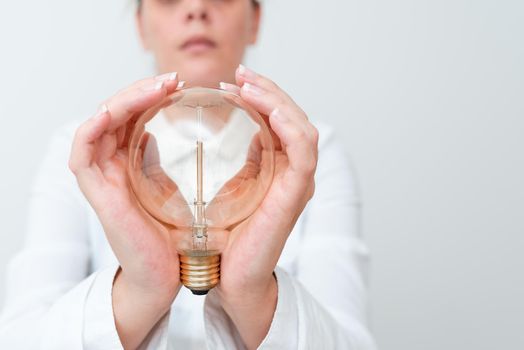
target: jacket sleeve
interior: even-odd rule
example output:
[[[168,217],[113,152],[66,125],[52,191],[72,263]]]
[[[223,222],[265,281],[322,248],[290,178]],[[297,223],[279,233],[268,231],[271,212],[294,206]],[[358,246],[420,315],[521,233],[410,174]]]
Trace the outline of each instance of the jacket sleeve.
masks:
[[[278,292],[277,305],[270,329],[258,349],[358,349],[373,350],[376,346],[368,329],[367,312],[367,290],[366,281],[368,254],[360,233],[360,215],[361,205],[354,174],[347,156],[334,137],[331,130],[323,128],[319,144],[319,160],[315,177],[316,183],[315,194],[302,215],[303,223],[300,235],[300,247],[291,272],[277,266],[275,273],[277,278]],[[239,335],[232,322],[222,308],[216,294],[211,292],[207,298],[205,306],[205,320],[209,347],[219,349],[244,348]]]
[[[68,168],[69,153],[75,126],[71,126],[62,129],[54,135],[37,174],[31,193],[25,239],[21,251],[13,257],[7,267],[6,280],[6,299],[0,318],[0,349],[65,349],[122,349],[114,321],[111,296],[113,280],[119,264],[108,266],[90,273],[91,252],[88,234],[88,204],[78,188],[75,178]],[[144,343],[142,349],[161,349],[166,347],[168,313],[152,331]]]

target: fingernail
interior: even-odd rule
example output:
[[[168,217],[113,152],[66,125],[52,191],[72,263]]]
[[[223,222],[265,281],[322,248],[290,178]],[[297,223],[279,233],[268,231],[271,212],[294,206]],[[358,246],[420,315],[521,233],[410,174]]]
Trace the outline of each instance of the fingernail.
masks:
[[[178,73],[176,72],[170,72],[172,73],[168,73],[157,76],[155,79],[159,81],[172,81],[176,80],[177,76]]]
[[[232,92],[239,94],[238,93],[240,89],[238,86],[233,84],[224,82],[220,82],[219,85],[221,90]]]
[[[92,118],[93,120],[97,120],[101,118],[104,114],[108,112],[108,108],[106,104],[102,104],[99,108],[98,110]]]
[[[182,89],[185,85],[186,82],[184,81],[180,81],[177,86],[177,89]]]
[[[244,65],[240,64],[238,67],[238,73],[246,78],[251,79],[256,77],[256,73],[253,71],[245,67]]]
[[[243,75],[245,73],[246,69],[246,67],[244,65],[240,64],[239,65],[237,69],[239,74]]]
[[[146,92],[151,91],[156,91],[162,89],[164,85],[164,81],[159,81],[152,84],[141,89]]]
[[[273,118],[280,122],[285,122],[289,119],[283,114],[282,114],[278,108],[275,108],[270,114],[270,118]]]
[[[246,82],[242,87],[242,88],[245,92],[250,93],[254,95],[260,95],[264,93],[264,90],[252,84]]]

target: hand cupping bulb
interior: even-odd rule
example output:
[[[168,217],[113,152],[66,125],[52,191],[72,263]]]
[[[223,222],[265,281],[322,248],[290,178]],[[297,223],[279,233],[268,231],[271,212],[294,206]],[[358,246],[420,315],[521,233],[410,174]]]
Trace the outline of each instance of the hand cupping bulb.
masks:
[[[129,140],[129,178],[136,197],[146,211],[168,229],[173,236],[180,259],[180,274],[182,283],[195,294],[205,294],[220,281],[220,254],[226,245],[230,230],[249,217],[261,203],[273,179],[274,167],[274,145],[270,131],[263,118],[237,95],[220,90],[204,88],[191,88],[175,92],[139,116]]]

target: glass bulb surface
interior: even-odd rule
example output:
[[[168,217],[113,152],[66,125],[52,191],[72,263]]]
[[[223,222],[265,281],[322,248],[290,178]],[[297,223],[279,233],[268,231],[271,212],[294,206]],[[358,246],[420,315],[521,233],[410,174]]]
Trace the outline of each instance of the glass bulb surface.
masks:
[[[263,118],[237,95],[217,89],[191,88],[175,92],[139,116],[129,140],[129,161],[128,172],[132,188],[137,198],[146,211],[170,230],[181,258],[181,269],[182,282],[196,294],[203,294],[218,283],[219,256],[226,244],[230,230],[250,216],[261,203],[273,179],[274,167],[274,145],[270,131]]]

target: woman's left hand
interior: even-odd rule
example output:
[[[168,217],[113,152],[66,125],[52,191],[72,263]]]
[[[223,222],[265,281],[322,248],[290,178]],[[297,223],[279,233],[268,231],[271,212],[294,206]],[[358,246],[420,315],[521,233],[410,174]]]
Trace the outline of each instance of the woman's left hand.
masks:
[[[221,280],[217,288],[222,305],[235,324],[246,346],[250,349],[258,347],[269,330],[277,302],[277,285],[273,273],[287,239],[305,206],[314,193],[314,177],[318,156],[318,131],[309,121],[303,110],[281,89],[272,81],[240,65],[236,72],[236,85],[228,84],[221,84],[222,88],[239,94],[249,104],[269,120],[269,125],[276,137],[275,176],[266,196],[260,206],[249,219],[232,230],[227,246],[222,253],[221,272]]]

